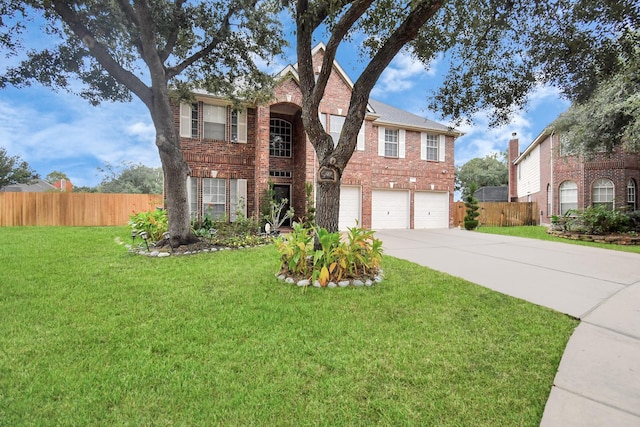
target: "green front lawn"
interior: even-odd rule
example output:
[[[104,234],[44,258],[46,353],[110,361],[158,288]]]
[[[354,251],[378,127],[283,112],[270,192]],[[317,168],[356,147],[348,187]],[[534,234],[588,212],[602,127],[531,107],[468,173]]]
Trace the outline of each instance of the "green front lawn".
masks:
[[[243,425],[341,425],[538,426],[565,344],[578,322],[572,318],[390,256],[384,258],[385,281],[371,288],[305,289],[283,284],[273,276],[279,265],[274,246],[179,257],[151,258],[129,254],[114,238],[129,241],[127,228],[1,228],[0,263],[0,426],[39,425]]]
[[[518,226],[508,227],[486,226],[482,226],[475,230],[477,231],[490,234],[496,234],[513,236],[560,242],[585,246],[589,246],[634,253],[640,253],[640,246],[619,245],[615,244],[605,243],[589,242],[558,237],[547,233],[547,227],[543,226]]]

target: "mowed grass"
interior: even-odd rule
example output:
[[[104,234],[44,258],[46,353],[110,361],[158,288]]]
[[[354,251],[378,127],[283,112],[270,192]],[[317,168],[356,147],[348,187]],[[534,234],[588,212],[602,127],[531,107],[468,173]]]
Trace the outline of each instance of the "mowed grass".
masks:
[[[150,258],[131,254],[113,238],[128,239],[126,228],[3,228],[0,253],[0,426],[157,425],[327,425],[538,426],[563,351],[577,320],[393,257],[384,257],[385,281],[371,288],[305,289],[279,282],[274,276],[279,264],[274,246],[180,257]]]
[[[587,246],[597,247],[607,249],[635,253],[640,253],[640,246],[611,244],[607,243],[589,242],[564,238],[551,235],[547,233],[547,227],[543,226],[520,226],[508,227],[482,226],[476,230],[484,233],[505,235],[551,241]]]

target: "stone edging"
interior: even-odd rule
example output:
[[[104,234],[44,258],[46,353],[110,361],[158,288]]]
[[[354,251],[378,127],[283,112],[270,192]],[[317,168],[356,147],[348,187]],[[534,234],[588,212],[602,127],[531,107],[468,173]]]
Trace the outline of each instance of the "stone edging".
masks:
[[[342,288],[350,286],[359,287],[365,286],[370,287],[374,284],[379,283],[383,281],[383,271],[380,269],[378,274],[372,279],[369,278],[365,279],[353,279],[340,281],[337,283],[331,281],[324,287],[331,288]],[[294,284],[300,287],[305,287],[312,286],[320,289],[322,286],[318,280],[313,283],[308,279],[297,280],[291,277],[281,273],[276,273],[275,276],[281,281],[286,284]]]
[[[614,244],[631,246],[640,245],[640,236],[633,236],[621,234],[601,235],[593,235],[555,230],[548,230],[547,233],[557,237],[575,240],[590,242]]]

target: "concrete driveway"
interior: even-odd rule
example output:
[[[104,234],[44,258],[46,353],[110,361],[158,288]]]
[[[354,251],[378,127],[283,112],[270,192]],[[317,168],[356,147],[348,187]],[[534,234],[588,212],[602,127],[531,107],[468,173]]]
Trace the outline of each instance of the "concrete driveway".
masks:
[[[581,319],[565,350],[543,416],[541,426],[640,426],[640,255],[575,245],[479,233],[455,229],[442,230],[380,230],[375,235],[382,240],[385,254],[408,260],[467,280],[505,294],[529,301]]]

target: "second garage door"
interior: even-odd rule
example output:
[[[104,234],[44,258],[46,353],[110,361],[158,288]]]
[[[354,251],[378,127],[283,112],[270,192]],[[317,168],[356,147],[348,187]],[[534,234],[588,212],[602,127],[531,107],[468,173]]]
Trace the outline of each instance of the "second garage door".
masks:
[[[404,190],[372,190],[372,229],[405,229],[409,228],[410,218],[410,196],[408,191]]]
[[[445,192],[420,192],[416,191],[414,195],[414,228],[418,229],[423,228],[449,228],[449,194]]]

